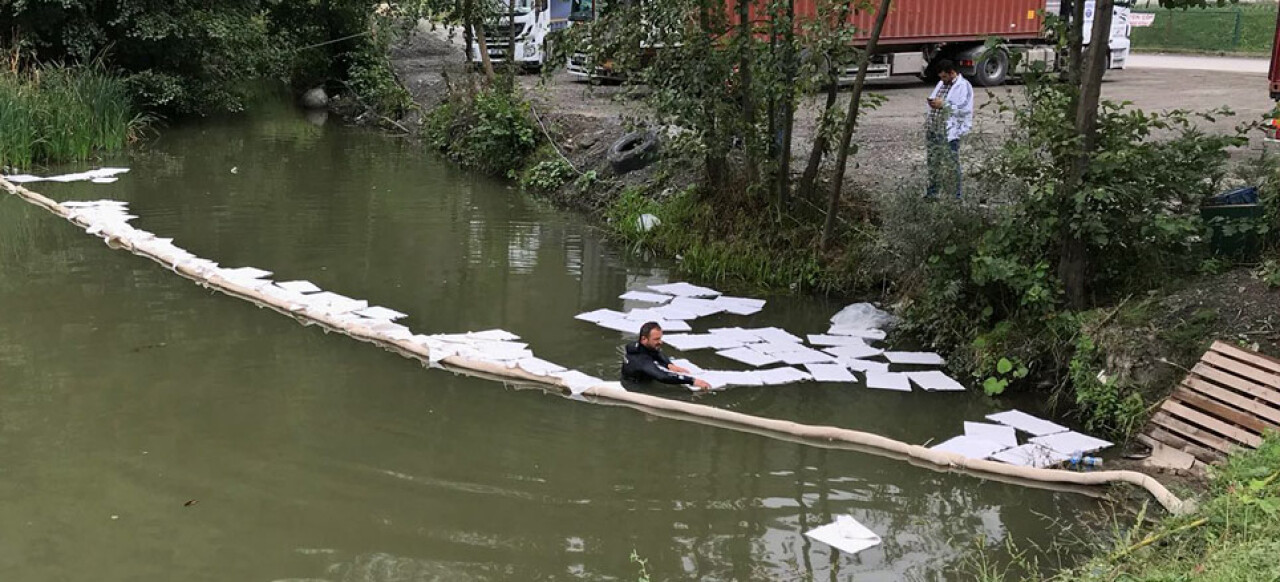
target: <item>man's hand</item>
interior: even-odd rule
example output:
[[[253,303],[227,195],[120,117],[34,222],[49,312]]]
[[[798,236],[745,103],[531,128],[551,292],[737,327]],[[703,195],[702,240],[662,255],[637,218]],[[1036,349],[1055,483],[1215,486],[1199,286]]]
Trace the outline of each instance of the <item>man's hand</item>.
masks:
[[[943,106],[943,100],[940,98],[932,98],[928,100],[929,106],[933,109],[941,109]]]
[[[670,371],[675,373],[680,374],[690,375],[690,371],[686,368],[672,364],[667,366]]]
[[[710,390],[711,386],[703,380],[699,379],[695,379],[693,385],[693,386],[702,390]]]

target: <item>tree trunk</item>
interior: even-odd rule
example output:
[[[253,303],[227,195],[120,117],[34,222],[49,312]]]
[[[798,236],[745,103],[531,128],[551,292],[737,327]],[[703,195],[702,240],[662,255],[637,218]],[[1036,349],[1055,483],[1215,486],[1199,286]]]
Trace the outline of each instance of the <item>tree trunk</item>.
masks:
[[[755,132],[756,110],[752,92],[751,47],[753,42],[749,10],[752,0],[735,0],[738,20],[739,79],[738,94],[743,117],[740,127],[743,133],[743,143],[746,155],[746,171],[747,183],[750,185],[759,183],[759,164]]]
[[[781,151],[779,156],[778,191],[777,195],[779,207],[784,208],[790,204],[791,180],[792,135],[794,126],[796,94],[794,89],[797,70],[795,50],[795,0],[788,0],[786,13],[783,54],[784,82],[785,97],[783,101],[782,122],[782,136]]]
[[[1081,233],[1072,229],[1077,208],[1083,203],[1077,202],[1078,195],[1085,184],[1089,161],[1097,145],[1097,117],[1100,99],[1102,77],[1105,73],[1109,50],[1108,41],[1090,43],[1087,59],[1083,68],[1079,95],[1075,117],[1075,127],[1079,138],[1080,149],[1071,166],[1064,202],[1069,213],[1063,215],[1064,241],[1059,262],[1059,276],[1064,286],[1068,306],[1073,309],[1083,309],[1086,305],[1089,260],[1087,244]],[[1094,17],[1092,37],[1106,39],[1110,28],[1115,0],[1097,0]]]
[[[463,49],[466,63],[470,64],[474,63],[472,52],[472,48],[474,44],[474,30],[471,26],[471,7],[474,0],[462,0],[460,10],[464,40],[464,45]]]
[[[467,26],[472,29],[476,40],[477,50],[480,54],[481,63],[485,76],[488,81],[492,82],[496,77],[492,62],[489,56],[488,47],[483,24],[484,20],[483,16],[477,18],[474,13],[474,10],[470,10]],[[478,20],[479,26],[475,25]]]
[[[822,160],[828,147],[830,128],[826,123],[830,113],[835,107],[838,97],[838,86],[839,78],[837,65],[833,60],[829,70],[826,102],[821,115],[818,130],[813,142],[807,164],[797,188],[798,195],[804,197],[811,197],[815,189],[815,184],[821,165]]]
[[[508,15],[509,41],[506,59],[508,71],[510,75],[514,76],[516,71],[515,54],[516,56],[516,24],[514,19],[515,15],[515,0],[509,0],[508,7]]]
[[[860,58],[858,72],[854,83],[837,155],[835,174],[827,207],[827,211],[821,237],[821,249],[829,250],[833,242],[833,232],[847,164],[852,135],[857,122],[863,90],[870,60],[876,49],[892,0],[882,0],[872,31],[864,51]]]

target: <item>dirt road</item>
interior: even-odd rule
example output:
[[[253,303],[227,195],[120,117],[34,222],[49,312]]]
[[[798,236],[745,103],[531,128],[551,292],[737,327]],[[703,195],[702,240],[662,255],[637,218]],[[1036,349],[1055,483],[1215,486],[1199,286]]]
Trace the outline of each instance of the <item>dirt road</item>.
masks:
[[[1237,114],[1201,126],[1208,131],[1228,132],[1240,123],[1258,121],[1273,108],[1265,74],[1213,71],[1214,61],[1207,57],[1144,56],[1133,69],[1107,72],[1103,92],[1104,99],[1130,102],[1136,107],[1150,111],[1177,109],[1204,110],[1227,106]],[[542,118],[560,128],[569,157],[585,166],[599,164],[608,145],[623,133],[624,119],[645,119],[648,113],[641,100],[617,86],[592,86],[559,71],[545,76],[527,75],[520,78]],[[893,190],[907,178],[922,172],[924,162],[923,141],[924,99],[931,87],[913,78],[874,83],[871,90],[887,97],[882,107],[865,115],[855,137],[861,146],[848,175],[857,186],[874,191]],[[449,66],[460,67],[461,51],[441,33],[421,30],[414,41],[396,51],[397,68],[417,97],[424,105],[441,93],[440,79],[433,69],[443,59],[450,61]],[[965,145],[966,158],[980,147],[997,144],[1004,139],[1005,129],[992,107],[983,107],[995,98],[1016,96],[1022,88],[1014,86],[977,90],[975,129]],[[796,118],[796,167],[802,167],[809,150],[821,101],[817,97],[806,99]],[[1238,159],[1262,147],[1261,135],[1256,133],[1249,147],[1234,153]],[[1258,65],[1246,63],[1239,68],[1256,70]],[[841,110],[847,102],[847,92],[841,96]]]

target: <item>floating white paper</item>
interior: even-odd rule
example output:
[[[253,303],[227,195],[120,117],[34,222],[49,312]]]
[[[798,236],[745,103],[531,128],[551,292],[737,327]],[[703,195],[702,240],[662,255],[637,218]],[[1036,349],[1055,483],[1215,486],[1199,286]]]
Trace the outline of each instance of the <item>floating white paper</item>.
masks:
[[[321,291],[321,288],[309,281],[303,280],[296,280],[298,281],[277,282],[276,286],[280,287],[287,290],[303,294],[316,293]]]
[[[221,275],[226,278],[249,279],[260,279],[272,275],[272,272],[252,267],[239,267],[241,268],[222,269]]]
[[[735,341],[741,344],[746,344],[763,342],[764,340],[751,330],[747,330],[734,327],[736,328],[714,328],[709,330],[709,333],[727,341]]]
[[[845,359],[860,359],[878,356],[884,353],[883,350],[869,346],[864,343],[860,345],[853,344],[824,348],[823,351],[838,358]]]
[[[802,343],[802,339],[782,329],[773,327],[764,328],[745,330],[755,334],[765,341],[778,343],[787,342],[799,344]]]
[[[681,351],[691,351],[711,348],[712,336],[705,334],[664,334],[663,339],[664,344],[670,345],[675,348]]]
[[[757,367],[782,361],[777,357],[765,354],[744,347],[715,352],[720,356]]]
[[[940,371],[927,371],[925,372],[907,372],[909,378],[925,391],[965,391],[966,387]]]
[[[985,459],[996,453],[1011,448],[1003,444],[972,436],[961,435],[929,448],[936,450],[960,454],[973,459]]]
[[[886,336],[886,332],[878,329],[834,329],[829,330],[828,335],[856,337],[868,340],[873,340],[877,341],[884,340]]]
[[[626,314],[621,312],[609,309],[600,309],[576,315],[573,317],[576,319],[593,323],[599,323],[604,320],[612,318],[617,319],[622,319],[626,318]]]
[[[867,388],[901,391],[909,392],[911,389],[909,379],[907,375],[903,373],[885,372],[865,371]]]
[[[655,303],[660,304],[668,302],[672,299],[671,295],[660,294],[641,291],[628,291],[619,297],[620,299],[650,303]]]
[[[748,346],[754,350],[765,354],[780,356],[785,353],[812,351],[811,349],[801,344],[788,342],[767,342],[753,343]]]
[[[734,315],[751,315],[757,313],[763,309],[766,303],[765,300],[747,298],[724,296],[720,296],[715,299],[715,304],[723,306],[723,310]]]
[[[714,297],[722,294],[715,290],[709,288],[698,286],[683,282],[674,283],[659,285],[651,285],[647,288],[660,293],[685,297]]]
[[[644,324],[622,317],[610,317],[594,323],[599,326],[616,331],[629,334],[638,334],[640,327]]]
[[[23,183],[45,181],[65,182],[82,181],[90,181],[102,178],[108,178],[119,174],[128,172],[128,168],[101,168],[84,172],[43,177],[27,174],[21,174],[5,176],[5,179],[13,183]]]
[[[659,307],[640,309],[633,309],[627,313],[627,317],[634,320],[651,320],[655,319],[678,320],[691,320],[699,317],[698,313],[684,309],[671,305],[667,305]]]
[[[1017,410],[986,415],[987,419],[1010,426],[1036,436],[1044,436],[1068,431],[1068,428],[1057,424],[1025,413]]]
[[[856,336],[817,334],[811,334],[807,336],[808,343],[815,346],[844,346],[849,345],[866,346],[866,340],[862,337]]]
[[[839,515],[834,523],[818,527],[803,534],[812,539],[853,555],[854,554],[880,544],[882,539],[873,532],[848,515]]]
[[[764,385],[782,385],[813,380],[812,376],[807,373],[792,367],[779,367],[763,370],[758,370],[754,372]]]
[[[348,313],[369,307],[367,301],[354,299],[335,293],[326,291],[310,295],[307,297],[310,304],[327,313],[334,314]]]
[[[668,307],[696,314],[697,318],[711,315],[725,311],[725,305],[712,300],[687,297],[677,297],[671,301]]]
[[[374,319],[391,321],[408,317],[406,314],[387,308],[379,306],[372,306],[367,308],[355,311],[357,315]]]
[[[933,365],[940,366],[945,364],[945,360],[939,354],[928,352],[907,352],[887,351],[882,355],[892,364],[917,365]]]
[[[535,357],[520,360],[516,363],[518,367],[532,374],[540,376],[545,376],[553,373],[566,371],[566,368],[557,364]]]
[[[857,379],[844,365],[836,364],[812,363],[814,364],[805,364],[805,367],[812,376],[815,381],[820,382],[853,383],[857,383]]]
[[[820,363],[836,363],[836,359],[828,354],[802,346],[799,350],[784,352],[777,355],[784,363],[791,365],[811,364]]]
[[[672,359],[672,364],[679,367],[689,370],[689,375],[697,376],[707,371],[687,359]]]
[[[708,383],[712,388],[717,390],[732,386],[762,386],[763,382],[757,371],[726,371],[704,370],[697,377]]]
[[[1018,446],[1015,429],[1009,426],[995,424],[972,422],[966,421],[964,424],[964,431],[965,435],[974,437],[1001,444],[1008,448]]]
[[[1092,453],[1112,446],[1114,444],[1108,441],[1072,431],[1037,437],[1029,439],[1030,442],[1044,446],[1056,452],[1068,455],[1076,453]]]
[[[634,332],[638,334],[640,328],[645,322],[652,321],[658,324],[663,331],[680,332],[687,332],[692,331],[692,327],[686,322],[679,320],[667,320],[663,319],[651,320],[642,320],[630,319],[634,324]]]
[[[480,340],[510,342],[521,339],[520,336],[502,329],[491,329],[477,332],[470,332],[466,334],[467,338]]]
[[[570,389],[571,394],[577,395],[581,394],[590,388],[603,383],[601,379],[586,374],[576,370],[568,370],[568,371],[552,373],[551,376],[558,378]]]
[[[885,363],[859,359],[852,359],[842,358],[837,361],[853,371],[863,372],[889,373],[889,365]]]
[[[409,340],[413,337],[413,333],[406,326],[384,321],[379,323],[375,323],[371,328],[378,334],[387,339],[395,341]]]
[[[1051,467],[1069,459],[1069,456],[1062,454],[1040,445],[1029,443],[994,454],[991,458],[1003,462],[1014,465],[1041,468]]]

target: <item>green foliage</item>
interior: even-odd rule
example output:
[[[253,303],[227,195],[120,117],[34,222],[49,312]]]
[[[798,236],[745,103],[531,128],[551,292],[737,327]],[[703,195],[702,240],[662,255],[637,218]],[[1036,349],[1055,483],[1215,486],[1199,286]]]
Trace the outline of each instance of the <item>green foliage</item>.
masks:
[[[1264,262],[1253,271],[1254,276],[1263,282],[1269,287],[1274,288],[1280,287],[1280,261],[1269,259]]]
[[[394,29],[378,22],[411,20],[421,9],[419,0],[386,4],[372,0],[230,0],[213,4],[194,0],[156,2],[149,0],[64,0],[57,2],[0,2],[0,45],[14,47],[18,54],[34,62],[86,63],[99,58],[109,69],[127,77],[140,106],[169,114],[206,114],[243,109],[255,83],[272,78],[294,81],[295,86],[312,86],[330,79],[351,79],[376,92],[384,88],[374,77],[390,78],[368,62],[385,53],[386,42]]]
[[[1280,579],[1280,563],[1273,558],[1280,549],[1280,438],[1271,432],[1257,450],[1237,453],[1211,472],[1210,497],[1193,514],[1167,517],[1149,526],[1140,519],[1135,526],[1117,535],[1113,550],[1104,551],[1084,565],[1058,574],[1054,579],[1090,582],[1108,580],[1128,580],[1139,582],[1198,580],[1214,582],[1265,581]]]
[[[39,164],[86,160],[98,152],[120,149],[135,139],[147,127],[148,119],[136,113],[130,98],[129,88],[124,81],[95,67],[86,66],[74,67],[50,66],[17,74],[0,72],[0,166],[24,168]]]
[[[537,126],[530,113],[528,104],[513,92],[490,88],[477,92],[472,99],[464,95],[455,96],[430,113],[426,121],[426,135],[428,142],[447,156],[465,167],[473,168],[493,175],[513,177],[537,146],[539,133]]]
[[[1106,375],[1102,366],[1105,362],[1093,339],[1083,332],[1077,341],[1075,353],[1069,365],[1071,382],[1074,388],[1076,404],[1087,428],[1097,434],[1103,434],[1123,440],[1133,435],[1146,420],[1146,404],[1141,394],[1127,383]]]
[[[576,173],[571,165],[563,159],[557,156],[552,158],[539,161],[521,173],[520,182],[522,189],[535,193],[546,194],[554,191],[573,179]]]
[[[1072,92],[1059,82],[1029,82],[1025,102],[996,101],[998,111],[1012,116],[1015,130],[979,178],[1013,200],[981,242],[973,266],[973,282],[1001,295],[995,306],[998,314],[1010,314],[1024,309],[1047,314],[1060,307],[1063,298],[1055,260],[1068,232],[1083,239],[1091,262],[1086,288],[1107,291],[1096,296],[1101,299],[1136,288],[1150,287],[1151,281],[1177,273],[1193,272],[1207,252],[1203,243],[1206,232],[1198,211],[1200,202],[1214,191],[1225,174],[1226,148],[1244,143],[1241,135],[1208,135],[1195,128],[1192,112],[1174,111],[1150,114],[1119,104],[1103,102],[1098,115],[1098,145],[1089,162],[1082,187],[1068,198],[1062,192],[1077,151],[1078,139],[1069,114]],[[1153,134],[1158,130],[1174,136],[1162,139]],[[1199,114],[1211,119],[1219,112]]]

